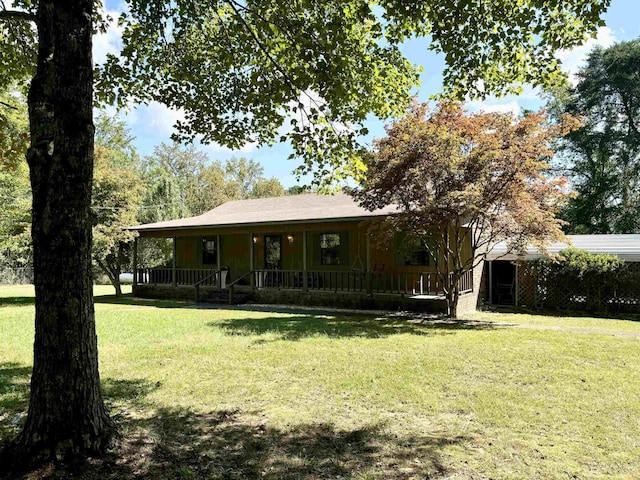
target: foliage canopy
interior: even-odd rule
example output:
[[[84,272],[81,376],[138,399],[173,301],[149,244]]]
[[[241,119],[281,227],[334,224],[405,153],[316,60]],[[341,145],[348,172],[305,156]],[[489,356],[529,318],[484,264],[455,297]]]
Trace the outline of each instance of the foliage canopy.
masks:
[[[455,317],[458,292],[458,282],[462,275],[481,261],[485,253],[498,241],[506,240],[512,250],[524,249],[527,243],[541,244],[562,237],[560,222],[553,216],[566,196],[565,178],[550,178],[544,175],[550,167],[545,160],[551,155],[550,143],[558,134],[575,125],[576,121],[568,118],[560,125],[547,125],[544,113],[532,114],[516,120],[509,114],[487,113],[466,114],[461,105],[456,103],[440,103],[432,113],[423,105],[414,104],[407,116],[387,128],[387,137],[377,141],[369,159],[366,180],[354,194],[365,208],[372,210],[395,204],[400,212],[385,221],[387,230],[411,232],[433,256]]]
[[[556,111],[582,116],[583,125],[565,137],[563,145],[562,167],[569,171],[578,195],[571,200],[564,213],[572,233],[629,233],[640,232],[640,81],[640,39],[628,42],[622,42],[606,49],[596,48],[589,54],[586,65],[578,74],[579,83],[569,91],[557,91],[552,103]]]
[[[303,162],[298,171],[305,174],[315,169],[317,183],[363,173],[362,149],[357,142],[358,135],[367,133],[362,124],[370,113],[384,119],[401,115],[409,104],[409,91],[418,85],[420,67],[407,61],[399,50],[402,42],[413,37],[430,37],[424,47],[445,54],[444,86],[446,95],[481,97],[491,93],[504,94],[518,91],[522,82],[549,88],[561,84],[563,77],[553,52],[582,43],[586,34],[594,32],[610,0],[578,0],[566,2],[496,0],[492,2],[463,1],[333,0],[326,1],[304,0],[292,4],[278,0],[240,1],[235,0],[155,2],[132,0],[118,21],[123,29],[123,47],[120,56],[110,56],[97,73],[97,92],[101,101],[120,104],[157,101],[184,112],[184,120],[177,122],[178,138],[189,139],[201,134],[203,140],[237,148],[249,142],[268,145],[279,139],[291,141],[295,156]]]

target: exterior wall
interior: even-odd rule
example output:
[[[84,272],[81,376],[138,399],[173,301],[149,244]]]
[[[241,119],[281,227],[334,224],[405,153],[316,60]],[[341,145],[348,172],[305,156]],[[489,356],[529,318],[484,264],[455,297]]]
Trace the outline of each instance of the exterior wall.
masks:
[[[229,279],[232,280],[250,271],[250,249],[251,235],[247,233],[233,233],[235,234],[221,235],[220,255],[221,261],[221,267],[228,267],[229,271]]]
[[[486,296],[488,269],[485,265],[488,262],[480,262],[480,264],[475,267],[473,273],[473,291],[469,293],[460,296],[458,304],[458,315],[462,315],[474,312],[481,307],[483,301]]]
[[[176,237],[176,268],[203,268],[202,261],[202,237]],[[207,267],[215,267],[215,265],[213,266],[207,265]]]
[[[395,274],[412,273],[416,274],[437,271],[432,258],[427,265],[404,265],[404,255],[401,250],[402,239],[398,238],[375,242],[372,238],[369,243],[369,264],[367,264],[367,231],[372,222],[347,221],[343,222],[312,222],[276,225],[262,225],[246,227],[207,228],[161,232],[140,232],[143,237],[176,236],[176,267],[188,269],[215,268],[228,267],[230,272],[226,283],[231,282],[250,271],[253,264],[254,269],[265,269],[265,235],[280,235],[282,244],[282,270],[303,271],[303,244],[306,236],[307,254],[307,271],[365,271],[369,269],[375,273]],[[341,265],[321,265],[320,261],[319,238],[321,233],[340,233],[345,244],[341,246]],[[220,234],[220,265],[202,263],[202,237],[216,238]],[[478,289],[481,277],[481,272],[474,277],[474,292],[460,298],[460,312],[467,311],[478,303]],[[470,241],[463,251],[463,255],[467,256],[471,255]],[[252,246],[254,254],[252,264],[250,255]],[[288,242],[288,235],[292,235],[292,241]],[[317,291],[309,295],[318,296]]]

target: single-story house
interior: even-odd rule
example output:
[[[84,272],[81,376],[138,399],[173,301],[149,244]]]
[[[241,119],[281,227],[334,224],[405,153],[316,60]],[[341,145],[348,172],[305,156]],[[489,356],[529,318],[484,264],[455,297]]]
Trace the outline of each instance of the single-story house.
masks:
[[[363,208],[347,194],[329,195],[304,194],[292,196],[231,201],[199,216],[130,227],[139,234],[134,250],[134,294],[138,296],[206,299],[224,293],[251,295],[258,302],[284,302],[378,308],[406,307],[427,310],[443,310],[446,306],[431,254],[421,249],[407,249],[399,235],[382,245],[370,236],[369,229],[372,222],[396,212],[395,206],[371,212]],[[138,244],[153,238],[172,239],[173,257],[170,265],[145,265],[138,262]],[[479,292],[481,269],[465,273],[460,283],[462,294],[459,304],[459,312],[476,309]],[[462,254],[472,255],[470,243]]]
[[[531,284],[532,280],[528,275],[527,262],[540,258],[543,254],[531,245],[523,255],[517,255],[508,252],[506,242],[499,242],[486,256],[485,274],[488,284],[486,290],[486,302],[490,304],[496,304],[520,306],[532,306],[535,286]],[[640,234],[593,234],[591,235],[567,235],[567,242],[556,242],[546,247],[547,254],[554,255],[571,246],[577,249],[584,250],[594,254],[608,254],[616,256],[640,274]],[[640,291],[625,292],[631,302],[640,303]],[[569,284],[567,288],[574,286]]]

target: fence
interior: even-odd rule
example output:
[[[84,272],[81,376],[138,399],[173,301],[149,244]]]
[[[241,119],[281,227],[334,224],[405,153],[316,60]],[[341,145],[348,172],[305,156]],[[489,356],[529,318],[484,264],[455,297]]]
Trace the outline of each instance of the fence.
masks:
[[[584,311],[594,313],[604,312],[617,313],[640,313],[640,263],[627,263],[613,271],[602,273],[591,273],[580,276],[571,272],[563,271],[552,264],[548,264],[537,262],[521,262],[518,269],[518,305],[536,308]]]
[[[0,267],[0,284],[33,284],[33,267]]]

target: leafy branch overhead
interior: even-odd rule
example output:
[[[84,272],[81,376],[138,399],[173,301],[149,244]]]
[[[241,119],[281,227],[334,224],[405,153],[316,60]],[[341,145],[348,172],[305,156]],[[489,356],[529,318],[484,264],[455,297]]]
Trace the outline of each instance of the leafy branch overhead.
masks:
[[[123,29],[123,47],[120,56],[110,56],[97,73],[97,94],[102,101],[123,106],[130,102],[159,102],[185,112],[185,118],[177,124],[178,138],[188,140],[199,134],[205,142],[215,142],[235,149],[251,141],[263,145],[286,139],[292,143],[296,156],[302,160],[299,173],[313,171],[330,180],[352,174],[357,176],[363,172],[358,136],[366,132],[362,124],[370,113],[384,119],[401,115],[409,104],[410,91],[418,85],[421,67],[410,63],[402,54],[399,46],[410,37],[429,37],[423,48],[444,53],[446,64],[444,79],[445,95],[481,97],[491,93],[503,94],[515,92],[523,82],[546,87],[557,86],[563,79],[554,51],[582,43],[586,35],[594,33],[610,0],[578,0],[570,2],[522,1],[393,1],[344,0],[284,2],[277,0],[240,2],[236,0],[156,2],[133,0],[119,21]]]

